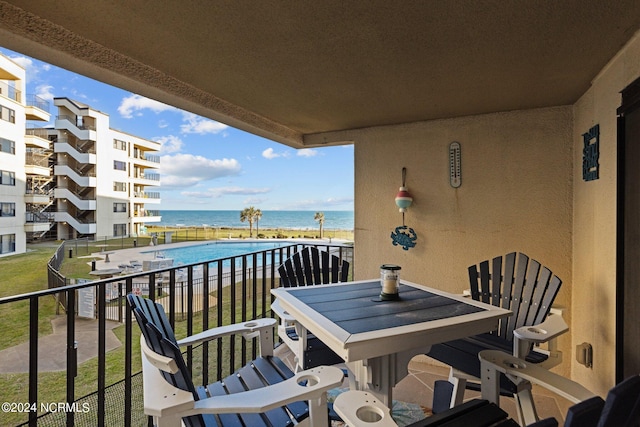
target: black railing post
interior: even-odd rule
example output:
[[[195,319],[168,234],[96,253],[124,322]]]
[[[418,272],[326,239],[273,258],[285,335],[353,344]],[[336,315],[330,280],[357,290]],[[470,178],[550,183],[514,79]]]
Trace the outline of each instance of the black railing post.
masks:
[[[257,292],[257,278],[258,258],[259,254],[255,253],[253,256],[253,266],[252,289],[253,294],[252,303],[252,314],[251,318],[256,320],[257,316],[257,301],[258,297]],[[257,338],[252,338],[252,360],[257,359]]]
[[[37,427],[37,413],[38,391],[38,301],[38,297],[33,295],[30,299],[30,312],[29,321],[30,321],[29,352],[29,407],[37,410],[29,410],[29,427]]]
[[[187,293],[187,336],[191,336],[193,333],[193,298],[194,294],[193,289],[193,266],[189,266],[187,269],[187,281],[190,285],[188,286]],[[187,367],[190,373],[192,372],[193,354],[193,346],[188,346],[187,351]],[[183,285],[180,286],[183,288]],[[181,282],[182,284],[185,282]]]
[[[96,293],[97,291],[98,325],[98,387],[97,394],[98,415],[97,426],[105,426],[105,400],[106,378],[106,303],[105,299],[106,289],[106,284],[102,282],[97,285]]]
[[[230,284],[230,317],[231,315],[230,322],[232,324],[237,323],[235,305],[236,297],[236,286],[235,282],[236,278],[236,259],[231,257]],[[229,362],[230,372],[233,372],[235,364],[235,340],[231,336],[230,343],[230,353]]]
[[[223,321],[223,265],[221,261],[217,261],[217,325],[221,325]],[[216,373],[216,379],[222,378],[222,367],[223,353],[222,348],[223,342],[222,338],[218,338],[217,342]]]
[[[176,294],[175,269],[170,270],[169,281],[169,320],[171,327],[175,329],[175,316]]]
[[[125,397],[124,420],[124,426],[131,426],[132,416],[132,364],[133,359],[132,352],[133,344],[132,321],[132,316],[128,314],[124,316],[125,330],[125,359],[124,363],[125,377]],[[132,292],[132,287],[133,279],[129,276],[125,283],[125,293],[128,294]],[[120,301],[125,300],[125,313],[129,313],[128,307],[126,305],[126,298],[119,298]]]
[[[69,405],[73,404],[75,400],[75,378],[77,375],[77,343],[75,339],[75,316],[76,294],[76,290],[70,290],[66,292],[67,322],[67,359],[66,396],[66,400]],[[73,427],[75,423],[74,420],[74,411],[68,411],[66,415],[66,423],[67,427]]]
[[[202,265],[203,281],[203,291],[202,289],[203,297],[203,307],[202,328],[203,332],[209,329],[209,263],[207,262]],[[202,360],[203,361],[202,372],[203,384],[209,384],[209,377],[208,370],[209,362],[208,358],[209,352],[209,344],[207,340],[202,346],[202,351],[203,355]]]
[[[248,296],[247,283],[247,255],[243,255],[241,259],[242,264],[241,281],[242,279],[241,294],[241,322],[247,321],[247,308],[248,300],[251,296]],[[247,362],[247,351],[246,340],[242,339],[241,342],[241,364],[244,366]],[[232,301],[232,307],[235,307],[235,305]]]

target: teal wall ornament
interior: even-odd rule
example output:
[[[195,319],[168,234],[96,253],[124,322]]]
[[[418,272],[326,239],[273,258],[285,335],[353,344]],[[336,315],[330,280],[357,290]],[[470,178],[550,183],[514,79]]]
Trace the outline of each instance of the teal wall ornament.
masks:
[[[401,246],[403,250],[408,250],[416,246],[417,235],[413,229],[404,225],[396,227],[394,232],[391,233],[391,238],[394,246]]]
[[[402,173],[402,186],[400,187],[395,199],[396,204],[402,214],[402,225],[395,228],[394,232],[392,232],[390,236],[394,246],[401,246],[403,250],[408,250],[416,246],[417,235],[413,229],[405,225],[405,214],[408,208],[412,205],[413,199],[406,186],[406,168],[403,166]]]
[[[600,135],[599,124],[597,124],[583,134],[583,181],[591,181],[599,179],[599,155]]]

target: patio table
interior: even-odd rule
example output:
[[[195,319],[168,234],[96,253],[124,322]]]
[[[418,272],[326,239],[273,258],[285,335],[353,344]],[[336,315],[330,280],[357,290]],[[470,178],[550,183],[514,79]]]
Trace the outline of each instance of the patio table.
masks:
[[[281,306],[295,319],[299,334],[304,337],[307,331],[313,334],[344,359],[350,373],[351,385],[360,390],[367,389],[388,406],[392,406],[392,388],[408,374],[408,363],[414,355],[427,353],[433,344],[491,331],[497,328],[500,319],[510,315],[511,311],[407,281],[402,280],[399,287],[400,297],[399,301],[379,301],[380,280],[366,280],[353,282],[294,288],[278,288],[271,291]]]

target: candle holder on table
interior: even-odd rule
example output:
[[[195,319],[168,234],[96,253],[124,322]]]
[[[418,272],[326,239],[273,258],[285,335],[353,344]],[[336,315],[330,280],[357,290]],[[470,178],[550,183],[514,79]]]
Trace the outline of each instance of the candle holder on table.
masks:
[[[401,266],[390,264],[384,264],[380,267],[381,281],[381,287],[380,300],[385,301],[399,300],[399,281]]]

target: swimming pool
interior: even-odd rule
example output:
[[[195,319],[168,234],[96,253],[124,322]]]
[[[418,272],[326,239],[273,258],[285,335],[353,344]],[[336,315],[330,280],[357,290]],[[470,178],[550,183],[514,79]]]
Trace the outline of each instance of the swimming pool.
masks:
[[[173,266],[191,264],[211,260],[239,256],[248,253],[269,250],[293,244],[293,242],[287,241],[279,241],[277,242],[213,242],[202,244],[170,249],[158,249],[150,251],[146,251],[143,253],[161,253],[166,258],[170,258],[174,260]]]

